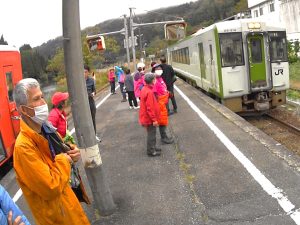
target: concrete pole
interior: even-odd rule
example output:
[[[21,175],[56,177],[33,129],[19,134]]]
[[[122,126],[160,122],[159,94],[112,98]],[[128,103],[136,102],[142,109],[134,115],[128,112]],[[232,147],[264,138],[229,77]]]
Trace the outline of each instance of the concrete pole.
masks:
[[[142,48],[142,37],[141,30],[139,27],[139,40],[140,54],[140,58],[145,58],[143,57]]]
[[[132,47],[133,61],[133,69],[135,72],[136,68],[136,60],[135,45],[134,35],[133,22],[133,17],[132,12],[133,8],[130,8],[130,22],[131,38]]]
[[[91,188],[96,209],[102,215],[109,215],[113,213],[116,207],[112,198],[109,187],[106,181],[103,167],[98,145],[97,146],[89,105],[85,81],[84,77],[82,49],[79,10],[79,0],[63,0],[63,38],[64,56],[67,79],[67,83],[70,96],[72,112],[78,142],[81,152],[81,156],[85,171]]]
[[[125,36],[126,48],[127,58],[128,68],[130,68],[130,59],[129,44],[128,32],[127,19],[125,14],[124,16],[124,22]]]

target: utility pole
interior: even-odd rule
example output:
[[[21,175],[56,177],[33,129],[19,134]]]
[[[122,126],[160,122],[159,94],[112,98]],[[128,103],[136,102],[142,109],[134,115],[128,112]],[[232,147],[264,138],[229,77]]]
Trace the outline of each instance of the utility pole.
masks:
[[[127,23],[127,19],[125,14],[124,17],[124,22],[125,36],[126,48],[127,58],[128,68],[130,68],[130,58],[129,45],[128,30]]]
[[[133,60],[133,66],[135,72],[136,69],[136,59],[135,44],[134,34],[133,21],[133,14],[132,12],[133,8],[130,8],[130,21],[131,37],[132,48]]]
[[[141,30],[139,27],[139,40],[140,50],[140,54],[141,56],[139,57],[143,58],[142,47],[142,35],[144,34],[141,34]]]
[[[83,63],[81,39],[81,35],[79,9],[79,0],[63,0],[63,36],[64,56],[67,79],[67,83],[72,105],[71,104],[73,118],[78,142],[84,167],[92,192],[96,208],[101,215],[109,215],[113,213],[116,207],[113,201],[109,187],[106,181],[98,145],[96,142],[95,133],[93,127],[89,106],[86,86],[83,74]]]

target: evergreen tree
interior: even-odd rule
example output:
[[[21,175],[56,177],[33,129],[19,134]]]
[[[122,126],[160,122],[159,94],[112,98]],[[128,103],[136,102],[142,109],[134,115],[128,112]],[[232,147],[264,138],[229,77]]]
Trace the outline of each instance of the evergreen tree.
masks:
[[[4,40],[3,34],[2,33],[0,40],[0,45],[8,45],[8,42]]]

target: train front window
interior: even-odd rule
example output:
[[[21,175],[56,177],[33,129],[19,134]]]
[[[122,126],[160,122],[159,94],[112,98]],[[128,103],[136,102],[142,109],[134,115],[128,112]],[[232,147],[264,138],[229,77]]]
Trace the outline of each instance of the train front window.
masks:
[[[262,50],[261,39],[257,38],[251,38],[251,49],[252,63],[261,63],[262,61]]]
[[[270,42],[270,52],[271,60],[272,62],[281,61],[287,61],[287,45],[286,36],[285,32],[281,31],[283,32],[269,32]]]
[[[243,47],[242,42],[242,34],[240,33],[226,33],[222,34],[219,34],[220,38],[221,58],[222,66],[225,67],[231,67],[244,65]]]

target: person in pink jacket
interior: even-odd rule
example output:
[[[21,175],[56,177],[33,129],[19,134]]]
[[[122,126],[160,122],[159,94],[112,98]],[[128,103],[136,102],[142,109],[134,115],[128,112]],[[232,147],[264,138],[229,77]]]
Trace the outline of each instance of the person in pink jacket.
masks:
[[[145,71],[144,73],[145,68],[145,64],[141,62],[137,64],[137,70],[134,75],[134,93],[136,98],[140,98],[141,89],[143,88],[144,84],[144,79]]]
[[[170,144],[174,142],[173,138],[168,137],[166,130],[167,130],[168,120],[168,113],[166,105],[167,105],[169,97],[169,93],[167,89],[167,87],[164,81],[161,76],[162,72],[162,68],[160,64],[156,64],[152,66],[152,71],[155,75],[156,81],[153,87],[153,91],[157,99],[160,109],[160,118],[158,121],[160,134],[161,136],[161,140],[163,143]]]
[[[48,117],[48,121],[56,128],[58,133],[60,134],[62,138],[65,138],[67,130],[67,116],[64,110],[66,105],[66,101],[69,97],[69,95],[66,91],[65,93],[60,92],[56,92],[52,97],[51,102],[52,100],[53,107]]]
[[[112,96],[114,94],[116,94],[115,89],[115,75],[114,68],[111,68],[108,73],[108,79],[110,83],[111,88],[111,92]]]

